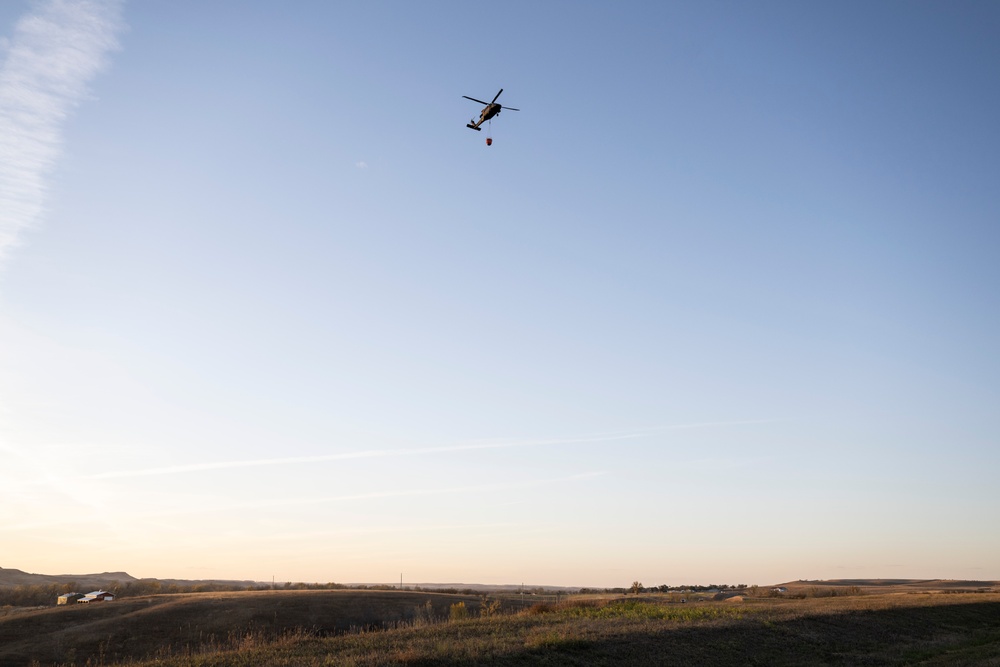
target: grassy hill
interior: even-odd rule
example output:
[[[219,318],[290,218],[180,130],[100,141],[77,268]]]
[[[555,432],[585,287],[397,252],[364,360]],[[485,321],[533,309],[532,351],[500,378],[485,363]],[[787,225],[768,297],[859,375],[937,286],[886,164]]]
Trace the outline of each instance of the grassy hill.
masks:
[[[222,646],[245,641],[249,636],[268,641],[297,630],[314,637],[346,633],[351,630],[412,622],[419,617],[439,618],[448,616],[450,605],[462,600],[473,610],[478,606],[478,597],[430,593],[381,591],[278,591],[161,595],[121,599],[114,602],[35,609],[0,614],[0,667],[14,667],[33,663],[86,662],[99,656],[102,661],[113,661],[143,657],[167,651],[186,651],[208,646]]]
[[[977,592],[1000,591],[1000,582],[992,581],[929,579],[925,580],[907,579],[835,579],[831,580],[800,580],[777,585],[786,588],[791,592],[799,592],[817,588],[826,588],[834,590],[848,588],[857,588],[866,593],[919,592],[945,591],[954,592]]]
[[[755,665],[848,664],[889,665],[1000,665],[1000,593],[902,593],[814,598],[765,598],[679,603],[668,595],[626,596],[574,596],[558,604],[539,604],[520,611],[512,606],[488,616],[479,614],[479,597],[424,592],[343,590],[339,591],[271,591],[162,595],[97,604],[14,612],[0,616],[0,666],[88,664],[148,666],[241,665],[531,665],[554,664],[583,665]],[[450,613],[458,602],[465,602],[463,614]]]
[[[45,586],[71,584],[81,590],[85,589],[89,590],[109,587],[113,585],[120,586],[142,581],[157,581],[163,586],[190,587],[206,583],[245,588],[266,585],[262,582],[242,580],[194,580],[172,579],[139,579],[125,572],[112,572],[81,574],[68,574],[52,575],[28,573],[18,569],[0,568],[0,590],[23,586]]]
[[[123,583],[137,580],[126,572],[112,572],[85,574],[48,575],[29,573],[16,569],[0,568],[0,588],[10,588],[18,586],[34,586],[56,584],[75,584],[82,589],[86,588],[90,590],[108,586],[115,582]]]

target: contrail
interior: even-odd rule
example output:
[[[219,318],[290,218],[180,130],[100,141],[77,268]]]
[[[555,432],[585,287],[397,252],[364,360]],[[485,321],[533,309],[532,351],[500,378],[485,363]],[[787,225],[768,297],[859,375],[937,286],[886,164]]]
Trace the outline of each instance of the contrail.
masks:
[[[165,475],[228,469],[327,462],[359,459],[388,458],[493,449],[518,448],[572,444],[610,442],[647,437],[663,431],[701,428],[719,426],[771,423],[775,420],[744,420],[723,422],[704,422],[672,425],[648,429],[556,438],[479,441],[461,444],[429,447],[371,450],[304,456],[193,463],[152,468],[110,471],[89,475],[88,479],[102,479]]]
[[[118,47],[116,34],[121,28],[121,0],[49,0],[19,20],[10,39],[0,69],[0,261],[16,243],[20,231],[33,225],[43,213],[46,188],[45,180],[59,157],[62,127],[71,111],[87,96],[88,83],[106,64],[108,52]]]

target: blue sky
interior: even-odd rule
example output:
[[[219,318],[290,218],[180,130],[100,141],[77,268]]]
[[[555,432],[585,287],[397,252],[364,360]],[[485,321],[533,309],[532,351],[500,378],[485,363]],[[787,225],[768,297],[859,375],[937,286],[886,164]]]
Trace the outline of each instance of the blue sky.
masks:
[[[0,566],[50,573],[125,570],[136,576],[316,581],[459,582],[608,586],[723,582],[764,584],[800,578],[893,577],[1000,579],[997,509],[1000,245],[997,5],[987,2],[791,3],[331,3],[73,2],[6,2],[0,13],[0,456]],[[480,109],[461,95],[490,100],[500,87],[506,111],[480,134],[463,127]]]

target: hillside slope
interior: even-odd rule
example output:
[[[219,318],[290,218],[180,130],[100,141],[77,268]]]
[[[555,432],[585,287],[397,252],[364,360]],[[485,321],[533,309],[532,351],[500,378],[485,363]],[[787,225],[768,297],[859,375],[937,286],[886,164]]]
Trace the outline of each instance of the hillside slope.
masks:
[[[0,616],[0,667],[19,667],[34,663],[47,664],[72,662],[86,663],[88,659],[115,661],[151,656],[166,650],[179,651],[212,643],[224,644],[239,640],[251,632],[268,638],[297,629],[304,629],[321,636],[339,633],[354,627],[381,627],[385,624],[411,620],[419,614],[447,615],[450,605],[462,600],[473,610],[480,600],[473,596],[413,592],[336,590],[332,591],[265,591],[163,595],[129,598],[111,602],[48,608]]]
[[[84,574],[71,574],[51,575],[28,573],[18,569],[0,568],[0,588],[10,588],[18,586],[62,584],[75,584],[81,588],[99,588],[107,586],[114,582],[124,583],[138,579],[124,572],[111,572]]]

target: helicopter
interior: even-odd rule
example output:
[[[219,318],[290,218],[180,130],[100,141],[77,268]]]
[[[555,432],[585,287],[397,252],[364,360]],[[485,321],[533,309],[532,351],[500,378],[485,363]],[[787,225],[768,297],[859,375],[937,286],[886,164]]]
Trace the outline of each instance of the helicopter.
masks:
[[[467,127],[481,132],[481,124],[491,119],[500,113],[501,109],[506,109],[516,111],[520,111],[518,109],[503,106],[495,102],[503,91],[502,87],[490,103],[466,96],[462,97],[484,105],[486,106],[481,112],[479,120],[472,119]]]

